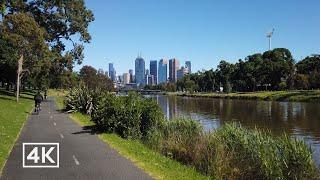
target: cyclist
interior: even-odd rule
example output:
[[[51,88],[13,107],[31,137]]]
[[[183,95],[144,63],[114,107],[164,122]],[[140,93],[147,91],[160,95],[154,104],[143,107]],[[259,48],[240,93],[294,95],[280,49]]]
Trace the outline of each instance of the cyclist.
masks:
[[[44,92],[44,98],[46,101],[47,97],[47,88]]]
[[[40,111],[40,107],[42,100],[43,102],[43,97],[40,92],[39,90],[35,96],[34,95],[35,107],[35,112],[37,112],[37,111],[38,106]]]

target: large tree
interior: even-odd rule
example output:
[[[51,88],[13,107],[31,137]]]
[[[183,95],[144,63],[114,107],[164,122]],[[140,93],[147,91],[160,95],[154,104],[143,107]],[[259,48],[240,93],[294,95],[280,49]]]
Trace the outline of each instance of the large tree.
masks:
[[[17,79],[16,83],[17,91],[17,102],[19,99],[19,95],[20,81],[22,73],[26,71],[26,70],[30,72],[30,69],[33,68],[37,60],[46,58],[49,52],[48,46],[45,41],[46,32],[36,23],[31,15],[26,13],[17,13],[5,16],[0,26],[1,28],[1,38],[9,47],[13,48],[14,56],[8,57],[7,62],[13,61],[8,64],[15,64],[17,68],[17,73],[16,77]],[[16,58],[18,56],[19,60],[15,59],[11,59],[12,57]]]

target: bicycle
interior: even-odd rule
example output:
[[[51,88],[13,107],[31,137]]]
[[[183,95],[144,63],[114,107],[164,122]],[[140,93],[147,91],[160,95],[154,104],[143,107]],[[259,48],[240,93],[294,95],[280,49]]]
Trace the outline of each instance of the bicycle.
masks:
[[[36,103],[35,110],[34,112],[38,114],[39,114],[40,110],[41,112],[41,106],[40,108],[41,104],[42,103]]]

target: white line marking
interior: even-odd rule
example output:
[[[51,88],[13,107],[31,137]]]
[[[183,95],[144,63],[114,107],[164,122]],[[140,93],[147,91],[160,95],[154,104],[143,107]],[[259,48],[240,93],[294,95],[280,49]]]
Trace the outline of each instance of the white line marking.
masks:
[[[51,120],[53,117],[54,116],[50,116]]]
[[[76,165],[80,165],[80,164],[76,157],[74,156],[76,155],[73,155],[73,159],[74,159]]]
[[[56,126],[56,124],[57,123],[53,122],[54,126]]]
[[[60,133],[61,140],[62,139],[64,138],[63,134]]]

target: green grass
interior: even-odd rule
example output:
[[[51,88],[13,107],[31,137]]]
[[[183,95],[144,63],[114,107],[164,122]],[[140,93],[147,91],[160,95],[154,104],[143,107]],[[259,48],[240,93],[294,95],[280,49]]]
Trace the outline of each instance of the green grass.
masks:
[[[113,148],[121,155],[130,160],[140,168],[150,175],[156,179],[211,179],[207,176],[204,176],[192,168],[181,164],[178,162],[164,156],[148,148],[144,144],[137,140],[130,140],[124,139],[119,136],[115,134],[110,134],[104,133],[99,135],[99,138],[103,141],[108,144]],[[90,120],[90,116],[79,113],[74,113],[70,115],[73,120],[82,126],[91,126],[95,124]],[[51,95],[55,95],[57,102],[58,107],[63,107],[62,99],[64,99],[61,92],[59,97],[57,92],[52,91]]]
[[[320,102],[320,90],[297,90],[293,91],[265,91],[253,92],[239,93],[241,92],[233,93],[191,93],[193,94],[185,93],[181,93],[177,92],[171,93],[167,93],[167,95],[187,96],[190,97],[203,97],[216,98],[237,99],[243,99],[262,100],[281,101],[285,101],[306,102]]]
[[[24,123],[26,120],[28,115],[33,108],[33,97],[30,95],[22,94],[19,103],[17,103],[14,95],[0,90],[0,147],[0,174],[5,163],[8,157],[15,142],[19,135]]]

